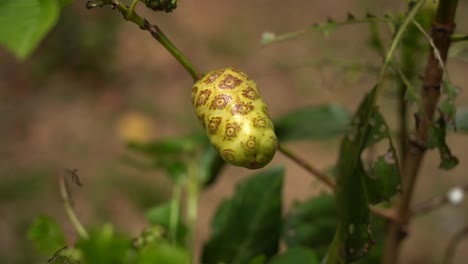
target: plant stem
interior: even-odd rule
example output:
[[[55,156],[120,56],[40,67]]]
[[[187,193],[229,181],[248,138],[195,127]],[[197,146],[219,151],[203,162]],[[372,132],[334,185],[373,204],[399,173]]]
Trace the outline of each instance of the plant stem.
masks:
[[[335,183],[327,177],[327,176],[317,169],[313,167],[305,161],[300,158],[282,145],[278,145],[278,150],[282,152],[282,153],[304,169],[309,172],[314,176],[320,181],[326,185],[331,189],[334,191],[335,189]]]
[[[180,210],[180,206],[181,186],[178,184],[176,184],[173,189],[173,193],[170,207],[170,211],[169,228],[172,238],[173,245],[174,244],[175,244],[177,240],[178,228]]]
[[[454,20],[455,13],[458,2],[457,0],[440,0],[438,8],[431,34],[433,41],[441,56],[442,62],[437,59],[432,48],[429,56],[422,88],[421,93],[424,116],[416,118],[416,131],[414,137],[410,138],[410,143],[407,150],[403,169],[402,170],[402,185],[403,193],[401,198],[397,205],[397,217],[398,221],[392,222],[389,229],[384,251],[383,264],[392,264],[397,263],[401,243],[406,235],[405,229],[409,221],[410,210],[410,206],[419,169],[427,147],[429,128],[433,121],[435,111],[440,95],[440,88],[443,77],[443,70],[439,67],[440,63],[445,63],[450,42],[450,37],[455,27]]]
[[[187,188],[187,219],[189,226],[189,251],[192,255],[191,260],[192,258],[192,263],[196,263],[195,255],[192,253],[195,252],[196,240],[195,232],[196,228],[198,213],[198,187],[199,189],[198,182],[198,164],[194,161],[189,162],[188,176],[189,178]]]
[[[79,237],[83,239],[88,239],[89,237],[87,232],[78,219],[75,214],[72,206],[68,188],[66,181],[66,176],[64,175],[60,175],[59,178],[59,182],[61,197],[63,201],[66,213],[72,224],[78,234]]]
[[[468,237],[468,226],[466,226],[456,233],[450,241],[447,247],[443,262],[441,262],[445,264],[449,264],[453,263],[453,259],[458,245],[461,243],[464,238]]]
[[[468,184],[451,188],[449,191],[441,195],[438,195],[426,201],[419,203],[412,208],[411,215],[412,217],[422,215],[449,204],[456,205],[461,202],[466,193],[468,193]],[[457,193],[461,193],[462,195],[461,199],[455,198],[455,201],[452,194],[456,192]]]
[[[451,36],[451,43],[459,42],[468,41],[468,35],[463,35],[455,34]]]
[[[98,6],[109,5],[118,10],[123,16],[125,20],[130,21],[134,23],[140,27],[140,29],[147,30],[152,36],[155,39],[170,52],[173,57],[180,63],[191,76],[195,82],[201,78],[202,76],[190,62],[186,56],[170,41],[160,28],[156,25],[151,24],[145,19],[137,14],[134,10],[135,6],[138,1],[136,0],[133,1],[131,7],[128,7],[124,4],[117,0],[103,0],[98,4],[88,0],[87,8],[93,8]]]

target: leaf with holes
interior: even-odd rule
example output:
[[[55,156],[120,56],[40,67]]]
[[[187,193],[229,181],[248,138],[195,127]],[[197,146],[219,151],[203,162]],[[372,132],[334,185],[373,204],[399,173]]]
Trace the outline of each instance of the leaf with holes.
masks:
[[[208,242],[204,245],[202,257],[202,263],[210,264],[219,263],[247,263],[259,255],[264,255],[268,258],[276,254],[278,250],[278,242],[281,228],[282,204],[281,196],[284,174],[284,168],[273,168],[253,176],[242,182],[237,186],[236,191],[233,197],[223,202],[219,208],[213,220],[212,227],[212,236]]]
[[[364,256],[368,251],[372,242],[370,231],[370,216],[369,205],[378,203],[387,199],[396,193],[399,185],[399,164],[394,146],[391,140],[388,127],[378,109],[374,104],[375,87],[363,100],[351,122],[351,128],[342,140],[337,168],[338,173],[336,190],[337,208],[339,221],[332,244],[329,249],[326,263],[340,263],[354,261]],[[370,164],[365,164],[361,158],[361,155],[365,149],[382,141],[388,143],[387,152],[379,156],[376,161]]]
[[[429,148],[433,149],[434,148],[438,148],[440,156],[441,161],[438,168],[449,170],[457,166],[459,162],[458,158],[453,155],[451,151],[446,142],[446,122],[444,117],[440,117],[435,124],[432,125],[429,130],[429,140],[428,144]]]
[[[455,100],[460,90],[451,83],[448,81],[444,81],[442,88],[442,91],[445,96],[445,99],[441,102],[440,106],[440,110],[441,114],[445,120],[445,122],[454,127],[455,127],[456,113]]]

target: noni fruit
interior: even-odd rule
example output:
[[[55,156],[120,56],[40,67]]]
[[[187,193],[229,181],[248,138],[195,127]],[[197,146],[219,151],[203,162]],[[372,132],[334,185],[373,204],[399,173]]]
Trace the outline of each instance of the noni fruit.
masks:
[[[269,117],[267,106],[261,97],[256,85],[246,74],[233,68],[226,68],[210,72],[194,84],[192,91],[192,102],[198,117],[211,142],[225,161],[233,165],[253,169],[261,168],[268,164],[274,156],[278,145],[278,141],[274,131],[273,124]]]

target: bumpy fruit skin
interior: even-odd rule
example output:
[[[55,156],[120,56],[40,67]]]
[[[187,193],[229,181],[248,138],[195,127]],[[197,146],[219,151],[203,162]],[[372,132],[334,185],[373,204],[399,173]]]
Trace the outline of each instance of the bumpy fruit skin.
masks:
[[[260,95],[256,85],[246,74],[233,68],[227,68],[209,72],[192,87],[192,102],[197,115],[211,142],[225,161],[233,165],[253,169],[261,168],[268,164],[274,156],[279,142],[274,132],[274,128],[269,116],[267,107]]]

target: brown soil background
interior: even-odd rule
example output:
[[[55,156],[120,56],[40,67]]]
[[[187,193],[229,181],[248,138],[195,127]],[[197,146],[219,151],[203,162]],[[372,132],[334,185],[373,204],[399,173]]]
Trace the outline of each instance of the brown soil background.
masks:
[[[84,184],[82,189],[73,189],[76,211],[83,223],[91,227],[113,221],[117,229],[135,236],[147,225],[143,212],[150,206],[167,199],[171,191],[170,181],[160,172],[143,173],[123,164],[119,158],[127,152],[121,134],[133,133],[142,138],[154,139],[181,136],[200,129],[190,104],[191,78],[166,50],[133,24],[123,22],[120,15],[107,8],[92,10],[85,10],[85,1],[77,1],[64,12],[57,28],[52,31],[35,54],[25,62],[19,62],[10,54],[0,48],[0,263],[43,263],[26,237],[27,227],[37,214],[47,214],[56,218],[67,232],[69,242],[73,243],[75,236],[62,208],[56,184],[56,177],[66,168],[77,168]],[[312,65],[328,59],[379,66],[381,60],[367,46],[368,29],[366,25],[346,26],[326,37],[319,33],[310,33],[298,39],[262,48],[259,40],[264,31],[281,33],[304,28],[312,23],[326,21],[327,17],[345,20],[347,11],[362,17],[367,10],[379,15],[404,9],[404,4],[393,1],[281,1],[277,0],[235,1],[180,1],[178,9],[172,14],[155,14],[138,7],[147,19],[159,25],[180,49],[203,71],[229,66],[234,66],[248,73],[257,83],[273,117],[304,106],[333,102],[341,104],[353,111],[364,94],[375,83],[375,75],[365,71],[349,72],[332,63],[319,66]],[[457,207],[445,207],[415,220],[410,227],[410,236],[404,245],[402,263],[440,263],[449,238],[467,223],[467,202]],[[448,142],[461,164],[451,172],[438,170],[438,154],[434,151],[427,154],[414,201],[422,201],[466,181],[468,136],[460,134],[449,134]],[[244,169],[227,167],[215,185],[200,194],[197,239],[199,247],[209,236],[210,220],[220,202],[232,194],[237,182],[252,173]],[[283,165],[288,169],[284,189],[284,203],[286,210],[293,200],[302,200],[319,192],[320,184],[292,162],[278,153],[270,166]],[[298,142],[287,145],[319,169],[325,169],[336,163],[339,140],[329,140],[322,142]],[[453,83],[465,90],[468,67],[466,58],[451,58],[448,65]],[[380,104],[391,125],[395,127],[393,87],[388,86]],[[468,32],[468,19],[460,14],[468,12],[467,2],[460,1],[457,23],[458,32]],[[466,263],[468,244],[468,238],[459,247],[456,263]],[[462,107],[468,103],[468,96],[463,91],[456,101]]]

